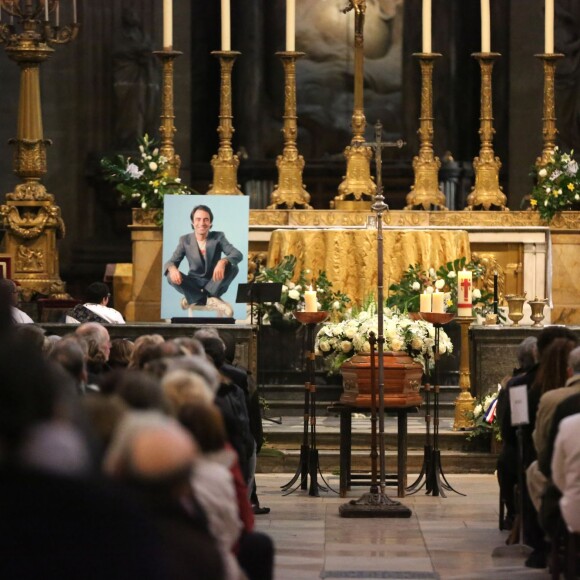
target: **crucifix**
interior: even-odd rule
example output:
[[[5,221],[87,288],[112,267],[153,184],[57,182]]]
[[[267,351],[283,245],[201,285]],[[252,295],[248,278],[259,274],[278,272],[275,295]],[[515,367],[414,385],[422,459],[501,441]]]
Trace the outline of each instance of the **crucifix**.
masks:
[[[375,126],[375,141],[362,144],[374,152],[376,167],[376,191],[371,208],[376,212],[377,234],[377,268],[378,310],[379,314],[378,319],[377,353],[378,359],[378,408],[379,430],[378,436],[379,448],[379,488],[372,484],[370,491],[357,500],[353,500],[339,508],[339,512],[342,517],[411,517],[411,511],[399,502],[391,499],[385,494],[385,449],[384,426],[384,322],[383,318],[384,300],[383,233],[382,214],[389,209],[384,200],[382,181],[382,150],[387,147],[395,147],[402,148],[405,143],[401,140],[394,142],[382,142],[382,124],[378,120]],[[373,431],[371,457],[376,455],[375,423],[373,418],[372,427]],[[372,483],[376,482],[376,465],[373,464]],[[374,418],[376,410],[373,404],[372,413]]]

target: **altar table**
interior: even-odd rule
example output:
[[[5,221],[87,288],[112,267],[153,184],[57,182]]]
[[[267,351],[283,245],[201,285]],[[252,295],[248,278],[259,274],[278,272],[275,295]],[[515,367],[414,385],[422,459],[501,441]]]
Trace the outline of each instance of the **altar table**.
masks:
[[[323,269],[336,290],[346,292],[356,303],[360,303],[369,295],[377,292],[377,233],[375,229],[341,229],[337,228],[313,229],[280,229],[273,232],[270,240],[268,256],[268,267],[277,264],[288,254],[297,258],[295,274],[297,278],[301,270],[309,269],[314,277]],[[457,229],[407,229],[385,228],[383,232],[384,248],[384,286],[399,282],[403,273],[410,265],[421,264],[424,268],[437,267],[461,257],[471,258],[468,231]]]

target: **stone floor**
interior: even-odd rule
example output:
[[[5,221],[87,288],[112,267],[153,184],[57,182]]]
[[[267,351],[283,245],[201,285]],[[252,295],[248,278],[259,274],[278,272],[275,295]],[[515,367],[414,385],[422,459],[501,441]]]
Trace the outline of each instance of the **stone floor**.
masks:
[[[313,580],[318,578],[397,579],[484,579],[489,580],[546,579],[550,577],[547,570],[532,570],[524,566],[522,557],[492,557],[493,550],[504,547],[507,533],[498,530],[498,490],[495,475],[452,475],[448,478],[452,486],[467,496],[451,494],[446,498],[426,496],[422,493],[404,498],[403,503],[413,511],[410,519],[345,519],[338,516],[338,508],[345,500],[332,493],[322,493],[320,498],[308,496],[306,491],[299,490],[288,496],[281,496],[280,487],[290,479],[290,475],[258,474],[258,487],[261,503],[271,508],[270,514],[256,517],[258,529],[269,534],[276,544],[275,580]],[[337,476],[328,476],[328,483],[338,489]],[[361,490],[349,493],[351,499],[359,497]]]

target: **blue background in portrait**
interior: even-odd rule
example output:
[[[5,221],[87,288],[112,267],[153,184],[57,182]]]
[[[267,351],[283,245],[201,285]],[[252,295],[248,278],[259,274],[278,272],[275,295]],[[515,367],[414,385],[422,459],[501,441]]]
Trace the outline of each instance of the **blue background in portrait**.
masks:
[[[232,244],[244,255],[239,265],[239,272],[222,298],[234,308],[234,318],[244,320],[247,316],[246,304],[236,304],[235,300],[239,283],[247,283],[249,214],[249,200],[248,196],[166,195],[164,199],[164,216],[162,262],[164,265],[171,257],[181,236],[193,232],[191,225],[190,214],[193,208],[198,205],[206,205],[212,210],[214,217],[212,231],[223,231],[228,241]],[[170,286],[162,272],[161,318],[188,317],[188,311],[181,308],[180,303],[183,296]],[[214,317],[215,311],[193,311],[193,316],[202,317]],[[180,266],[181,273],[186,274],[189,267],[185,257]]]

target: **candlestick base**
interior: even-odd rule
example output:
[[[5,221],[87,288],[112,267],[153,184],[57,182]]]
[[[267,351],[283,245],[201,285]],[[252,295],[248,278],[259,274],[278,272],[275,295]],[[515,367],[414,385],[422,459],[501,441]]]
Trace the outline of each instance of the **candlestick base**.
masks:
[[[339,186],[338,193],[334,200],[334,207],[337,209],[353,209],[345,206],[349,206],[355,201],[358,209],[370,209],[371,203],[376,193],[376,185],[371,175],[370,164],[373,153],[371,147],[365,145],[353,139],[351,145],[346,147],[344,154],[347,162],[346,177]]]

